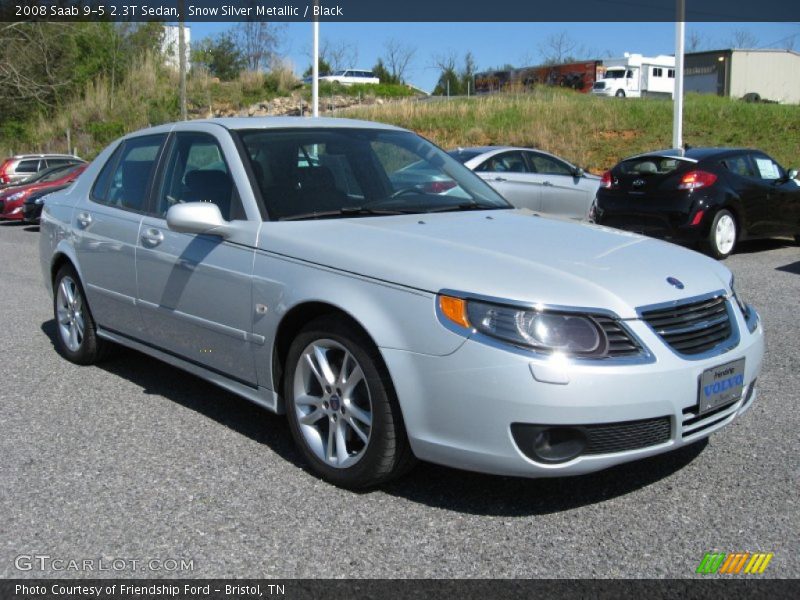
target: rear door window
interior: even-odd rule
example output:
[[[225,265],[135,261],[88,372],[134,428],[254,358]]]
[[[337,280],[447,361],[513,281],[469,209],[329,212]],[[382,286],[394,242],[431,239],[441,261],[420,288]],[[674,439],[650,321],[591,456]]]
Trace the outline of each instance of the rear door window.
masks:
[[[755,172],[752,164],[748,156],[744,155],[735,156],[726,158],[721,161],[721,164],[730,171],[735,174],[744,177],[751,178],[755,177]]]
[[[106,164],[96,180],[92,193],[92,199],[100,203],[138,212],[145,210],[152,177],[166,134],[160,134],[128,139]]]
[[[530,172],[522,153],[518,151],[512,151],[499,154],[492,157],[487,160],[477,168],[475,170],[479,172],[496,172],[525,173]]]
[[[16,173],[36,173],[39,169],[38,170],[39,162],[39,158],[34,160],[24,160],[19,163],[16,169]]]

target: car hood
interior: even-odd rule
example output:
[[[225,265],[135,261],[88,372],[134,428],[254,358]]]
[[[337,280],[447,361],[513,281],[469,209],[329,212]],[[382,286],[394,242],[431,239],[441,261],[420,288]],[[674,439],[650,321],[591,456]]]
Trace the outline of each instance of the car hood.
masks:
[[[623,318],[636,318],[636,307],[683,299],[722,289],[727,291],[731,273],[717,261],[669,243],[595,225],[572,223],[533,216],[517,210],[486,211],[263,223],[258,247],[266,251],[388,282],[431,292],[448,290],[515,301],[563,306],[608,309]],[[681,290],[666,281],[671,276],[684,284]]]

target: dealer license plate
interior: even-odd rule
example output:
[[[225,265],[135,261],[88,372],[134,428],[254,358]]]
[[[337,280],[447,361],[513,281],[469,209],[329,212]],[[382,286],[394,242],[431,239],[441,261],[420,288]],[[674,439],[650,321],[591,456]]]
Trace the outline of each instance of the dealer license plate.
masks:
[[[737,360],[720,366],[710,368],[704,371],[701,378],[698,402],[700,415],[739,399],[743,391],[745,358]]]

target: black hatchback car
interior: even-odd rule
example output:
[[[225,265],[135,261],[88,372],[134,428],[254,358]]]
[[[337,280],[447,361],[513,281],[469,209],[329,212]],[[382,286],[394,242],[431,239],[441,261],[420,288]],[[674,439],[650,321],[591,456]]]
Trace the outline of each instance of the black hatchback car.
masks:
[[[596,223],[664,239],[670,241],[700,248],[715,258],[723,259],[732,253],[737,242],[749,238],[793,236],[800,243],[800,185],[796,169],[787,171],[764,152],[749,149],[692,148],[685,151],[674,150],[658,151],[627,158],[605,173],[590,213],[590,219]]]

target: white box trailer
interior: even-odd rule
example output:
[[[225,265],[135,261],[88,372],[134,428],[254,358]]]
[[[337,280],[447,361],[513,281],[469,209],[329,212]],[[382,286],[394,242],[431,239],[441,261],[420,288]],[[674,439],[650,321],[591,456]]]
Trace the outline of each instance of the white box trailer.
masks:
[[[631,97],[659,96],[672,98],[674,94],[675,72],[675,56],[661,55],[654,57],[646,57],[639,54],[626,54],[621,58],[603,60],[604,76],[597,80],[590,93],[598,96]]]

